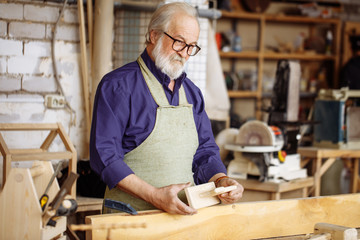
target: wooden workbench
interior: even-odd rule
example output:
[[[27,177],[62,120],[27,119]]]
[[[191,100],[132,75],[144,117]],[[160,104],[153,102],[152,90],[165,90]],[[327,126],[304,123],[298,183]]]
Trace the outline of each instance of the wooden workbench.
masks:
[[[259,182],[258,180],[244,179],[236,179],[245,189],[241,202],[256,201],[271,200],[275,200],[295,198],[303,198],[308,197],[308,189],[314,186],[314,177],[306,177],[308,178],[295,179],[295,180],[280,182]]]
[[[360,227],[360,194],[347,194],[334,196],[298,199],[241,203],[226,205],[218,205],[206,208],[199,209],[197,214],[189,216],[154,212],[139,212],[139,215],[134,216],[127,214],[106,214],[86,217],[85,222],[93,227],[93,231],[87,231],[87,240],[94,239],[98,240],[113,239],[186,239],[255,239],[313,233],[315,223],[325,222],[344,226],[354,228]],[[115,224],[119,224],[118,228],[113,228],[109,230],[97,228],[107,225],[111,227]],[[130,228],[134,224],[140,225],[144,223],[144,227]],[[119,225],[124,224],[123,228]]]
[[[298,147],[298,152],[301,156],[302,160],[301,167],[305,167],[308,163],[312,162],[312,173],[314,177],[314,196],[320,196],[321,186],[321,176],[328,170],[331,165],[335,162],[336,158],[340,158],[346,161],[350,167],[352,177],[351,180],[351,192],[354,193],[358,192],[359,166],[360,150],[344,149],[333,149],[310,147]]]

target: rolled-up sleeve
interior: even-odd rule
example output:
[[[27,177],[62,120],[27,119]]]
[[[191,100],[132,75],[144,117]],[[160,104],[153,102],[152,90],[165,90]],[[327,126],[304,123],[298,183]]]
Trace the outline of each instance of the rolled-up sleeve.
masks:
[[[110,189],[116,186],[117,183],[133,172],[123,160],[124,158],[124,150],[122,146],[122,140],[128,119],[130,109],[129,108],[129,97],[127,97],[126,92],[116,85],[116,82],[108,81],[107,82],[106,75],[99,85],[95,97],[92,123],[90,141],[90,163],[92,168],[108,186]]]

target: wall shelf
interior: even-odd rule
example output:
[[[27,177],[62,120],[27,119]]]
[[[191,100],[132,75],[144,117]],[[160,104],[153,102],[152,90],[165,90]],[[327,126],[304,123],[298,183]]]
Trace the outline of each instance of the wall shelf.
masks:
[[[265,61],[271,61],[283,59],[296,60],[303,62],[330,62],[331,66],[331,74],[333,77],[333,84],[335,89],[338,85],[338,81],[340,58],[339,60],[340,53],[341,19],[317,18],[298,16],[272,15],[249,13],[245,12],[227,11],[222,11],[222,17],[217,21],[231,23],[232,31],[237,32],[237,23],[246,23],[248,31],[251,25],[257,32],[257,37],[252,36],[252,41],[257,41],[257,47],[253,48],[256,50],[249,50],[238,52],[231,51],[227,52],[220,51],[219,55],[222,60],[225,60],[232,65],[230,71],[236,72],[239,64],[238,60],[249,61],[255,61],[257,78],[257,90],[253,91],[239,90],[228,90],[229,98],[236,99],[246,98],[244,99],[254,98],[256,102],[255,113],[257,119],[261,119],[262,113],[262,100],[267,94],[262,94],[264,65]],[[332,54],[331,55],[308,52],[280,53],[266,50],[265,37],[265,29],[269,27],[271,23],[276,23],[276,27],[281,28],[284,26],[289,27],[289,24],[298,25],[304,25],[308,28],[309,36],[315,36],[315,30],[317,26],[325,26],[332,30],[333,36]],[[227,29],[219,29],[219,22],[217,32],[223,32]],[[316,93],[310,95],[316,97]],[[249,21],[257,24],[252,23],[247,24]],[[310,96],[308,93],[306,96]]]

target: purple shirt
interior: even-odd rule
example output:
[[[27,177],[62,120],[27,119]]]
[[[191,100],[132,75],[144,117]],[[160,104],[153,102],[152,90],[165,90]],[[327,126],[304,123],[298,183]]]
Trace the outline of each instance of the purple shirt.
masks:
[[[111,188],[115,187],[118,182],[133,172],[123,160],[126,153],[132,150],[142,143],[151,133],[155,124],[156,110],[158,106],[151,95],[137,62],[134,61],[105,75],[98,86],[95,98],[94,105],[90,142],[90,163],[93,170],[100,175],[102,180]],[[194,156],[192,170],[195,184],[206,183],[214,175],[221,172],[226,174],[226,170],[221,160],[219,154],[219,149],[215,142],[212,131],[209,119],[205,111],[204,101],[200,89],[193,84],[184,72],[176,81],[173,93],[168,87],[170,81],[169,77],[160,71],[155,65],[145,49],[141,56],[147,66],[150,70],[163,86],[167,99],[171,105],[177,106],[179,101],[179,88],[183,84],[188,102],[193,105],[193,113],[199,141],[199,146]]]

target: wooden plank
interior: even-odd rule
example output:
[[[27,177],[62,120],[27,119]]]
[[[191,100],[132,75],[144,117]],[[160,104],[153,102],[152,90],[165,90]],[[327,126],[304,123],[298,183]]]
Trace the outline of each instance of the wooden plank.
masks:
[[[88,216],[85,221],[94,225],[100,224],[117,223],[132,223],[145,222],[148,228],[142,229],[131,229],[111,230],[111,237],[115,239],[230,239],[251,239],[304,234],[312,233],[315,224],[321,222],[328,222],[334,224],[350,227],[360,227],[360,194],[349,194],[336,196],[313,198],[286,200],[270,201],[246,203],[241,203],[229,205],[220,205],[202,209],[199,209],[197,214],[191,216],[177,215],[173,215],[165,213],[130,216],[115,214]],[[103,230],[97,230],[92,232],[92,239],[106,239],[107,232]]]
[[[77,154],[76,150],[69,137],[66,133],[64,128],[63,127],[59,122],[58,124],[58,131],[60,138],[61,138],[66,149],[71,152],[71,156],[67,159],[69,159],[68,171],[69,177],[71,172],[77,173]],[[76,181],[73,185],[70,193],[73,198],[76,199]]]
[[[354,163],[352,174],[353,175],[352,178],[352,184],[351,182],[352,192],[354,193],[358,192],[358,189],[359,185],[358,187],[359,177],[359,160],[360,162],[359,158],[357,159],[353,159]]]
[[[3,188],[7,179],[9,173],[11,168],[11,161],[12,155],[10,154],[10,150],[9,150],[1,133],[0,134],[0,152],[3,157],[3,171],[2,188]]]
[[[316,223],[314,229],[314,233],[316,234],[329,233],[331,234],[331,239],[334,240],[357,240],[357,231],[355,228],[351,228],[343,226],[326,223]]]
[[[68,151],[63,151],[65,152],[42,152],[36,153],[38,152],[32,153],[24,153],[20,154],[12,155],[12,160],[15,161],[22,161],[39,160],[43,161],[45,160],[68,159],[72,158],[73,154],[72,153]]]
[[[236,58],[253,59],[258,59],[259,55],[259,52],[257,51],[244,51],[240,52],[220,52],[219,54],[221,58]]]
[[[78,205],[77,212],[83,212],[96,210],[100,211],[102,210],[103,198],[96,198],[84,197],[78,196],[76,200]]]
[[[307,178],[294,180],[287,182],[278,183],[270,182],[260,182],[256,180],[249,180],[237,179],[238,182],[246,189],[269,192],[284,192],[302,188],[307,187],[313,186],[314,182],[314,178],[313,177],[309,177]]]
[[[230,98],[240,98],[238,97],[245,98],[256,98],[257,96],[257,92],[255,91],[228,91],[228,94]]]
[[[327,55],[315,54],[311,54],[291,53],[273,53],[268,52],[264,53],[264,58],[267,59],[272,59],[276,60],[283,59],[301,60],[305,61],[326,60],[332,60],[334,61],[338,58],[334,56],[336,55]]]
[[[257,120],[261,120],[262,118],[262,91],[263,91],[262,87],[264,59],[264,54],[265,48],[264,48],[265,28],[265,19],[263,15],[260,20],[259,27],[259,34],[258,32],[259,44],[258,48],[259,50],[259,58],[257,62],[257,91],[255,115]]]
[[[332,165],[336,160],[336,158],[328,158],[322,165],[319,171],[320,171],[320,176],[322,176]]]
[[[57,135],[57,130],[52,130],[48,135],[40,147],[41,149],[48,150],[51,144]]]
[[[360,150],[358,149],[332,149],[326,148],[306,147],[298,147],[298,152],[301,156],[315,158],[319,157],[322,158],[330,158],[334,157],[349,158],[359,158],[360,156]]]
[[[45,123],[47,124],[39,123],[0,123],[0,130],[3,131],[12,131],[16,130],[16,131],[35,130],[56,130],[57,128],[57,124],[55,123]]]
[[[0,193],[0,239],[41,239],[41,209],[32,178],[28,169],[15,168],[9,173],[9,177],[5,184],[3,189]]]
[[[41,153],[45,151],[42,149],[36,148],[32,148],[34,149],[9,149],[11,155],[12,154],[20,154],[35,153]]]
[[[82,79],[83,95],[83,102],[85,110],[85,117],[84,115],[85,121],[86,133],[85,140],[86,156],[83,156],[86,158],[90,157],[88,155],[89,149],[88,149],[90,134],[90,127],[91,122],[89,96],[89,85],[88,62],[86,46],[85,25],[85,19],[84,15],[83,2],[82,0],[78,0],[77,2],[78,10],[79,29],[80,39],[80,54]]]

